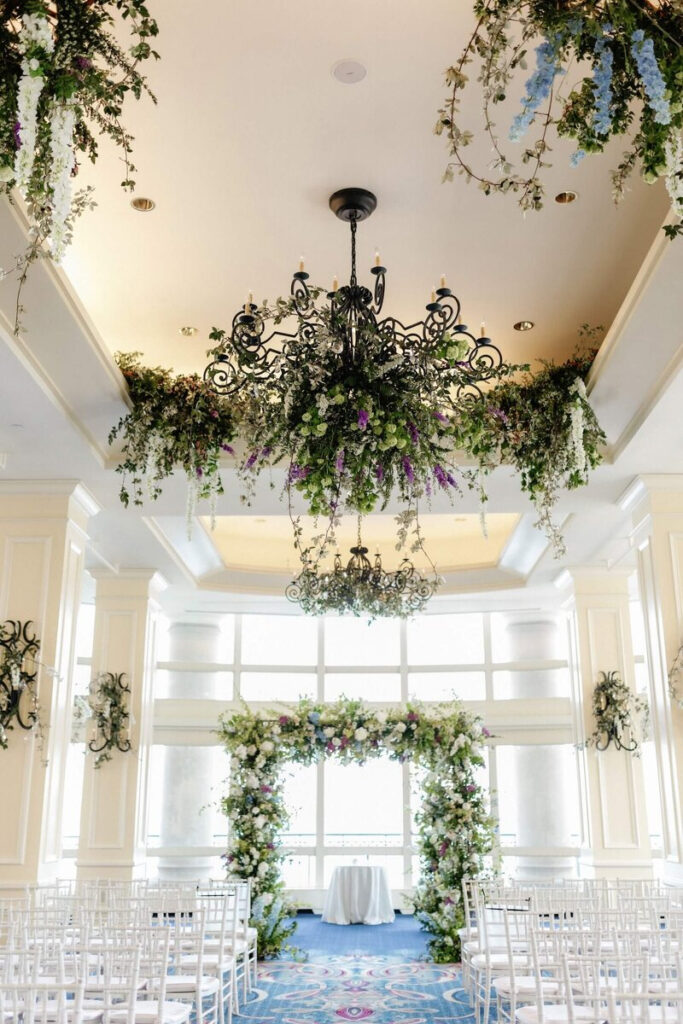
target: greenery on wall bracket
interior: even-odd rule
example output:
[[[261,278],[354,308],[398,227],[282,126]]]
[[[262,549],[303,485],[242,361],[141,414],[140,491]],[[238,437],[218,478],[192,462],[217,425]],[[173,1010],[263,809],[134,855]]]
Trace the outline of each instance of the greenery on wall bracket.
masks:
[[[94,767],[99,768],[105,763],[112,760],[113,754],[117,751],[124,753],[131,751],[130,728],[133,723],[129,708],[130,690],[124,673],[101,672],[91,681],[87,698],[77,697],[75,703],[74,719],[77,723],[92,720],[96,734],[86,743],[88,748],[95,756]]]
[[[645,698],[636,694],[623,681],[617,671],[613,670],[606,673],[601,672],[593,693],[592,710],[595,723],[594,731],[579,748],[592,746],[599,751],[604,751],[613,743],[617,750],[623,750],[637,757],[641,756],[642,743],[647,739],[649,723],[649,704]]]
[[[0,748],[7,749],[9,744],[8,733],[16,727],[26,731],[36,729],[39,739],[43,739],[37,691],[37,679],[39,668],[38,656],[40,648],[40,642],[36,635],[33,621],[6,620],[0,627]]]

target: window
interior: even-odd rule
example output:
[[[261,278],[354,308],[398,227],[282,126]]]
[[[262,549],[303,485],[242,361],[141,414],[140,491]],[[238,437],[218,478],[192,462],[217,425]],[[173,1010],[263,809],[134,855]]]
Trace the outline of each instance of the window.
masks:
[[[344,765],[332,760],[324,762],[325,799],[324,803],[325,843],[329,846],[401,846],[403,842],[403,772],[400,764],[387,758],[379,758],[362,765]]]
[[[325,664],[331,666],[346,666],[350,665],[369,666],[398,666],[400,661],[400,621],[393,619],[379,619],[372,623],[365,619],[355,618],[331,617],[325,621]]]
[[[335,701],[343,696],[353,699],[362,699],[368,702],[400,702],[401,696],[401,678],[399,673],[374,673],[370,670],[356,674],[344,673],[327,674],[325,678],[325,701]]]
[[[407,641],[408,661],[409,665],[462,665],[484,663],[484,643],[483,616],[479,614],[458,614],[456,615],[433,615],[418,617],[408,622],[407,629]]]
[[[315,665],[317,660],[317,620],[302,616],[264,615],[243,615],[242,620],[242,664],[247,665]]]

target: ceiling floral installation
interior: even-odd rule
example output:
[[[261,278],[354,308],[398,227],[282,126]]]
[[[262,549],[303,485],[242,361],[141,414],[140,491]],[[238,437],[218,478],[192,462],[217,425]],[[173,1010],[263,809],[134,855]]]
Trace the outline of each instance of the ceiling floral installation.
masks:
[[[283,789],[288,764],[309,765],[331,756],[344,764],[361,764],[380,755],[400,762],[411,760],[416,766],[424,797],[416,822],[418,851],[421,861],[421,881],[413,895],[415,914],[431,935],[429,950],[434,961],[452,963],[459,957],[459,930],[464,922],[461,894],[463,877],[476,877],[484,869],[484,859],[493,847],[494,827],[477,774],[484,764],[483,745],[489,734],[478,719],[455,701],[427,709],[416,702],[394,709],[374,709],[359,701],[343,699],[335,704],[315,704],[305,699],[296,705],[256,710],[249,708],[223,713],[218,732],[231,759],[230,786],[222,807],[229,820],[229,846],[226,857],[229,874],[252,881],[254,899],[252,907],[261,957],[278,955],[297,926],[285,897],[281,870],[284,854],[280,837],[289,822]]]
[[[544,172],[550,164],[552,132],[575,143],[571,164],[602,151],[614,137],[622,137],[627,148],[611,175],[613,196],[617,202],[624,196],[630,174],[637,169],[648,184],[664,178],[676,221],[663,229],[672,238],[683,231],[683,4],[682,0],[574,0],[569,4],[548,0],[478,0],[474,5],[476,26],[460,55],[446,73],[448,93],[434,130],[446,136],[451,157],[444,176],[449,181],[457,174],[475,182],[486,195],[512,193],[523,210],[540,210],[545,199]],[[463,119],[462,104],[465,92],[474,89],[481,90],[482,119],[475,129]],[[519,91],[521,71],[528,71],[517,112],[508,123],[499,105]],[[480,163],[476,150],[481,128],[488,142]]]
[[[25,201],[31,225],[29,247],[16,257],[15,268],[22,284],[32,262],[46,253],[59,263],[71,239],[74,220],[94,202],[90,187],[74,191],[79,154],[95,162],[98,156],[99,136],[106,136],[121,152],[124,169],[123,188],[133,189],[132,137],[123,124],[124,102],[130,95],[138,99],[145,93],[154,99],[139,68],[147,59],[159,57],[151,44],[159,29],[143,0],[100,0],[96,3],[66,1],[51,5],[40,0],[7,0],[2,6],[0,25],[0,170],[0,192],[11,198],[14,187]],[[121,40],[127,29],[128,35],[125,45]]]

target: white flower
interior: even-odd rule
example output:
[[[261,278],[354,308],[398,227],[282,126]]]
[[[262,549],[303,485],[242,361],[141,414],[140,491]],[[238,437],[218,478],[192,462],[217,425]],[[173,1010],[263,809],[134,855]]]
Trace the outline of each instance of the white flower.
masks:
[[[261,745],[261,750],[265,753],[271,753],[274,749],[274,743],[268,740],[264,740]]]
[[[259,779],[255,774],[251,773],[246,777],[245,782],[245,787],[253,789],[259,788]]]
[[[273,899],[273,893],[267,892],[262,894],[261,899],[263,906],[268,906],[272,903]]]
[[[37,133],[37,113],[39,100],[44,84],[44,76],[34,73],[40,69],[40,64],[34,57],[30,61],[25,58],[22,62],[22,77],[18,85],[16,119],[19,125],[19,135],[21,144],[17,152],[14,171],[17,187],[24,191],[28,188],[34,165]],[[19,44],[24,54],[31,48],[38,46],[48,54],[53,53],[54,41],[48,20],[43,13],[23,16]]]
[[[406,727],[405,723],[401,722],[399,722],[395,727],[396,731],[402,734],[406,731]]]
[[[257,750],[256,746],[252,744],[247,747],[246,753],[250,756],[254,756],[256,754]]]
[[[15,175],[14,169],[8,164],[3,164],[5,165],[0,166],[0,182],[9,182],[13,180]]]
[[[258,876],[262,877],[266,874],[268,870],[268,866],[267,862],[262,862],[258,865],[257,872]]]
[[[667,140],[664,148],[666,163],[666,186],[675,214],[683,218],[683,137],[680,132],[672,131]]]
[[[235,749],[235,756],[240,760],[244,760],[247,756],[247,751],[245,746],[241,745]]]
[[[328,738],[330,738],[334,736],[334,732],[335,732],[334,728],[327,726],[323,731],[324,735]]]
[[[354,735],[356,740],[361,741],[365,740],[368,736],[368,731],[363,727],[358,727],[355,731]]]
[[[381,709],[376,712],[376,721],[379,725],[383,725],[386,723],[388,715],[387,710]]]

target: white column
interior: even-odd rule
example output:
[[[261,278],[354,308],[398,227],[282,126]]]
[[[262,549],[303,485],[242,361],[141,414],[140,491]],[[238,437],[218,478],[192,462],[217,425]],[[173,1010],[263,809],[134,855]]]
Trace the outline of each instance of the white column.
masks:
[[[552,745],[518,747],[515,765],[517,786],[516,819],[518,827],[517,842],[520,847],[564,847],[568,845],[569,824],[564,810],[570,803],[569,791],[576,781],[567,775],[561,751]],[[530,615],[510,616],[505,626],[509,660],[518,662],[551,661],[564,658],[566,650],[566,621],[555,615]],[[512,676],[512,697],[520,699],[537,699],[563,695],[561,683],[551,682],[548,673],[537,669],[515,671]],[[519,857],[516,873],[521,878],[550,878],[571,874],[574,866],[573,858],[547,856],[541,864],[536,857]]]
[[[581,858],[582,874],[594,877],[648,877],[653,873],[648,827],[642,762],[628,753],[611,747],[600,753],[593,746],[582,752],[584,791],[584,833]],[[578,655],[579,741],[593,732],[592,695],[600,673],[615,670],[631,689],[636,689],[629,609],[628,578],[630,570],[602,570],[589,567],[570,571],[573,579]]]
[[[87,878],[104,877],[127,879],[144,876],[146,867],[147,782],[153,723],[153,676],[155,663],[158,614],[157,596],[166,584],[153,570],[131,570],[115,574],[96,574],[96,605],[93,656],[93,677],[100,672],[125,673],[131,689],[129,703],[132,719],[130,735],[133,750],[127,753],[114,752],[112,760],[94,768],[94,753],[87,752],[85,769],[79,850],[77,864],[78,876]],[[92,733],[92,727],[86,737],[86,745]]]
[[[213,842],[212,815],[202,809],[216,797],[211,787],[217,782],[212,778],[213,746],[175,745],[166,746],[164,754],[163,798],[164,808],[161,827],[160,844],[164,848],[209,847]],[[220,697],[217,672],[201,671],[201,665],[221,662],[221,629],[216,623],[174,622],[169,627],[169,661],[179,667],[170,671],[166,692],[168,698],[186,699],[215,699]],[[164,879],[208,877],[211,862],[209,857],[169,857],[159,858],[159,877]]]
[[[664,879],[673,884],[683,885],[683,711],[674,704],[668,693],[668,672],[683,639],[683,477],[676,475],[657,475],[638,478],[622,498],[622,507],[633,509],[634,537],[638,555],[638,572],[645,626],[648,663],[651,687],[652,726],[657,758],[663,829]]]
[[[0,751],[3,795],[1,803],[0,852],[0,886],[11,887],[13,883],[45,882],[57,877],[61,852],[62,814],[66,760],[71,722],[76,620],[81,591],[88,519],[100,510],[88,490],[72,481],[50,481],[42,482],[8,481],[0,485],[0,620],[33,621],[40,642],[38,688],[41,717],[45,730],[45,748],[41,752],[34,733],[26,733],[18,727],[9,733],[9,749]],[[44,668],[53,668],[57,674],[51,677]]]

